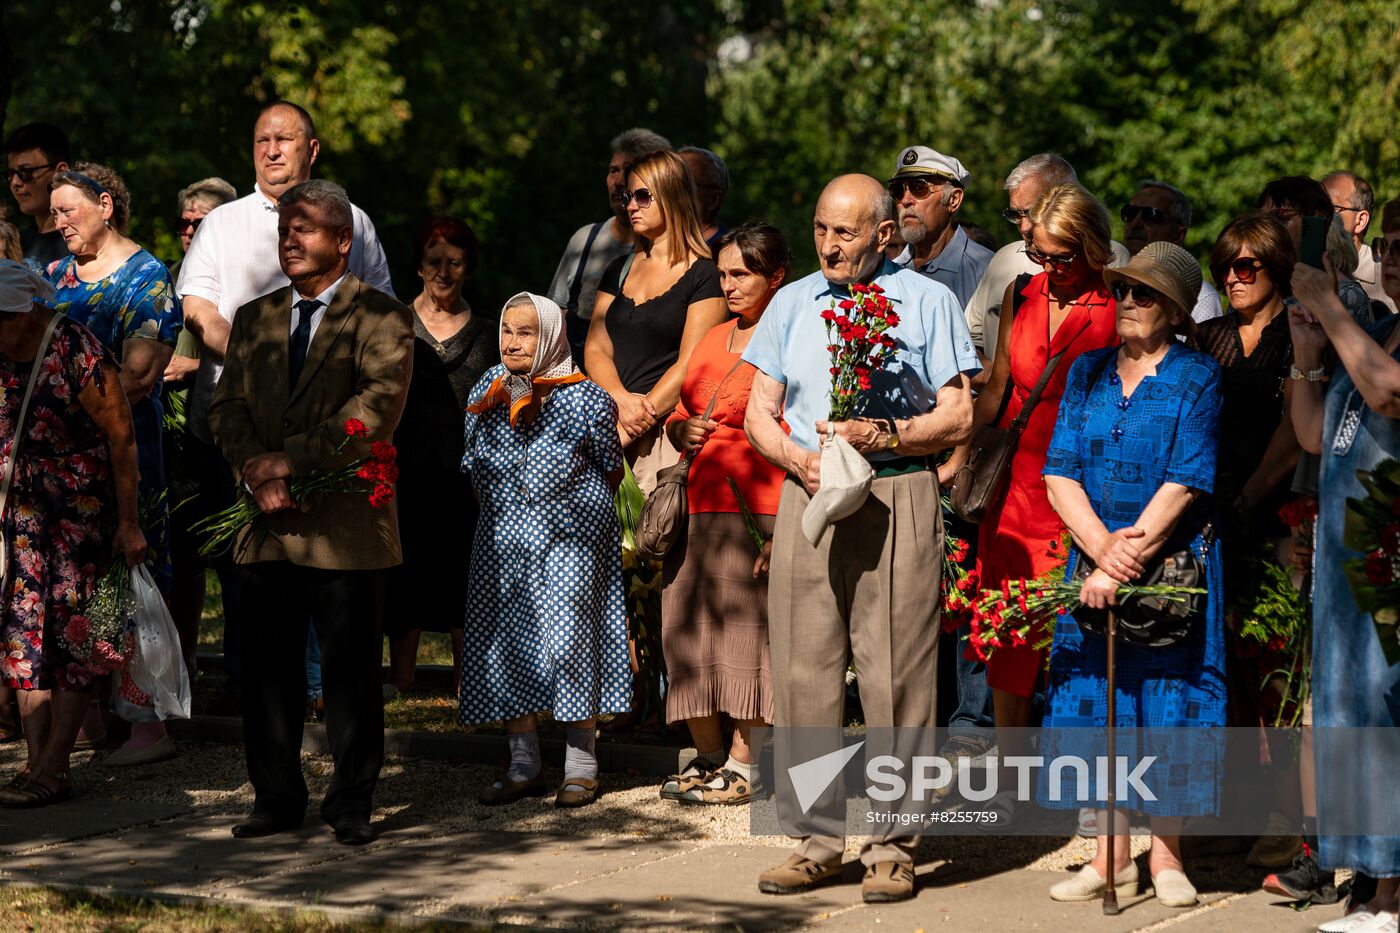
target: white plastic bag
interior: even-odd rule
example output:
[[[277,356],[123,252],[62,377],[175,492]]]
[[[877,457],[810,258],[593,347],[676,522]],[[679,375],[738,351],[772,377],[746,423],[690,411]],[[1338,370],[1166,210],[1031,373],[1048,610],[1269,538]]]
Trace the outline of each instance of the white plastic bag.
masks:
[[[162,597],[144,564],[132,569],[132,589],[138,604],[134,614],[135,628],[135,643],[129,669],[130,678],[151,700],[157,715],[161,720],[172,718],[190,718],[191,704],[190,684],[177,631]]]

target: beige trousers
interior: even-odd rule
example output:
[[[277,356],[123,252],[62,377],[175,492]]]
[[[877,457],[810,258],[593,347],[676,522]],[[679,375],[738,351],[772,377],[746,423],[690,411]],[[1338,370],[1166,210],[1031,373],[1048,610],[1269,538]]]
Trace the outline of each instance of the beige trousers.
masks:
[[[943,548],[943,526],[936,476],[928,470],[910,474],[874,479],[868,500],[856,513],[829,528],[816,548],[809,544],[799,525],[810,496],[791,477],[785,482],[776,521],[769,587],[769,632],[774,691],[774,726],[842,726],[846,671],[853,658],[866,726],[927,727],[935,726],[937,654],[940,609],[939,586]],[[882,835],[864,840],[860,859],[867,865],[888,860],[912,864],[918,836]],[[828,865],[842,857],[845,840],[839,836],[810,836],[799,839],[798,853]]]

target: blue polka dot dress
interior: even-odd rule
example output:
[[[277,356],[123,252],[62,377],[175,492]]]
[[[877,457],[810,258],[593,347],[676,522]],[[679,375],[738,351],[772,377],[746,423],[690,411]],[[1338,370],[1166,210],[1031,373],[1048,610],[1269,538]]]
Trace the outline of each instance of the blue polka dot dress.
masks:
[[[481,414],[466,413],[463,470],[470,474],[481,508],[473,547],[465,619],[459,719],[464,724],[497,721],[543,711],[566,723],[630,709],[631,682],[622,578],[620,535],[608,473],[622,469],[623,459],[616,426],[617,408],[610,396],[592,381],[556,386],[532,421],[509,425],[507,406],[499,405]],[[498,365],[485,374],[470,394],[474,403],[505,369]]]

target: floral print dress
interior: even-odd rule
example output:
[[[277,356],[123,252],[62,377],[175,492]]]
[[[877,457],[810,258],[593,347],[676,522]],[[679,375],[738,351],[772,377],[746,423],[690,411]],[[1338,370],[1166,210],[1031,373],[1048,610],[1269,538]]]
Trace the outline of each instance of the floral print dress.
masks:
[[[115,500],[107,441],[79,402],[79,394],[90,382],[104,378],[102,366],[114,361],[92,332],[70,320],[61,318],[56,327],[26,416],[12,485],[0,524],[8,557],[0,597],[1,680],[10,688],[80,690],[89,688],[96,673],[65,650],[56,633],[86,623],[80,611],[113,559],[112,542],[115,529]],[[0,470],[7,464],[31,364],[0,359]]]

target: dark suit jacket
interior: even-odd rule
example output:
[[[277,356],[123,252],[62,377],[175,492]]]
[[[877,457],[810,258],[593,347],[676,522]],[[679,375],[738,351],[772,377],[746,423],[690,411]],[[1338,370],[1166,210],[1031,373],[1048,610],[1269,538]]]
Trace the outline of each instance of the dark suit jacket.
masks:
[[[410,310],[396,300],[347,274],[316,330],[297,384],[289,385],[289,349],[294,289],[288,286],[240,307],[234,318],[223,373],[211,402],[209,421],[215,439],[241,484],[241,468],[249,458],[268,452],[285,451],[295,477],[315,469],[341,467],[368,453],[370,440],[389,441],[402,413],[412,372],[413,333]],[[336,570],[380,569],[402,562],[395,503],[378,510],[370,508],[365,494],[322,494],[299,508],[266,515],[240,532],[233,551],[239,563],[285,560],[297,565]],[[344,439],[344,422],[357,417],[367,428],[370,436],[337,449]]]

